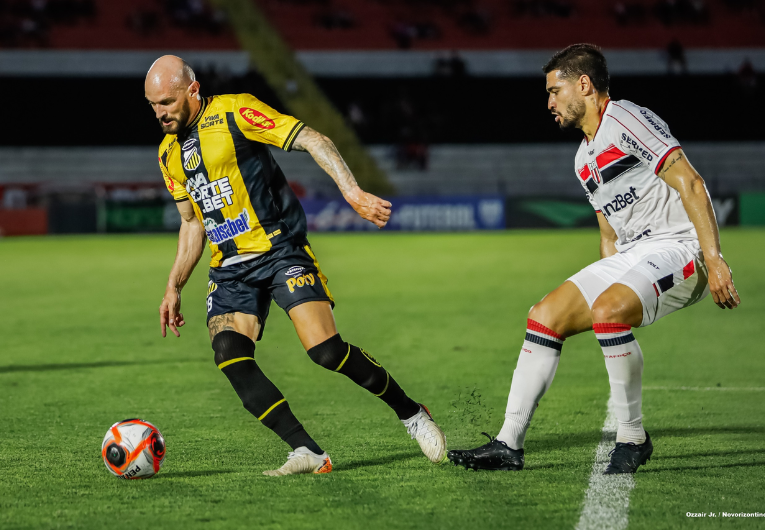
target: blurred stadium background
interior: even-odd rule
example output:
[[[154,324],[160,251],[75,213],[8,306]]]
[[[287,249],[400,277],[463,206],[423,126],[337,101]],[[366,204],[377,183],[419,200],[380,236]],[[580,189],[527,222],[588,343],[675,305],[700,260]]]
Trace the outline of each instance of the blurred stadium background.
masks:
[[[765,90],[765,2],[759,0],[137,0],[0,0],[0,87],[8,107],[0,145],[0,232],[5,236],[52,233],[174,231],[180,221],[156,167],[156,149],[162,134],[143,96],[143,75],[157,56],[173,52],[187,59],[198,72],[204,95],[248,91],[282,111],[292,113],[333,138],[365,187],[395,199],[396,210],[390,229],[409,230],[595,226],[596,221],[571,170],[579,135],[561,135],[548,114],[541,66],[553,51],[574,42],[594,42],[604,47],[612,70],[612,96],[646,105],[666,120],[707,182],[721,225],[765,225],[765,132],[757,111]],[[273,152],[305,205],[312,230],[364,230],[372,228],[352,215],[331,181],[306,153]]]

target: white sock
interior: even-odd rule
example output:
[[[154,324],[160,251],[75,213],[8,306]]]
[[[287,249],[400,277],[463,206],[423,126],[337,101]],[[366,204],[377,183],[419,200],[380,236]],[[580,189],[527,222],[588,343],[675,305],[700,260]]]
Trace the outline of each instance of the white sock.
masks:
[[[642,422],[642,383],[643,361],[642,352],[633,334],[629,325],[610,323],[594,323],[593,328],[604,354],[618,426],[616,441],[622,443],[631,443],[641,444],[645,442],[645,433]]]
[[[526,337],[514,372],[503,426],[496,438],[504,442],[512,449],[523,449],[526,432],[539,401],[550,387],[558,365],[564,339],[558,334],[533,320],[528,319]]]

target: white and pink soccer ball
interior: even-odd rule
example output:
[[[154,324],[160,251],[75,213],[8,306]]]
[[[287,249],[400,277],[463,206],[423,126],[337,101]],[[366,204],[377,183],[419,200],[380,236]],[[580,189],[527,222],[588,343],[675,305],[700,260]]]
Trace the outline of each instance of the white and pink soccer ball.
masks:
[[[166,448],[164,438],[158,429],[150,423],[139,419],[129,419],[118,422],[111,426],[104,438],[102,445],[102,455],[105,466],[113,474],[123,479],[143,479],[152,477],[159,471],[164,460]]]

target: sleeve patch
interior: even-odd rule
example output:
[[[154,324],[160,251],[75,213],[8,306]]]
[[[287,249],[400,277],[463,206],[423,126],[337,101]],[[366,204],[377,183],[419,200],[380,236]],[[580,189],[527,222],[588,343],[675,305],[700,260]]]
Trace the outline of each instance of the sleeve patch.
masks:
[[[275,128],[276,125],[273,119],[258,111],[247,107],[243,107],[239,109],[239,113],[246,122],[256,127],[267,130]]]

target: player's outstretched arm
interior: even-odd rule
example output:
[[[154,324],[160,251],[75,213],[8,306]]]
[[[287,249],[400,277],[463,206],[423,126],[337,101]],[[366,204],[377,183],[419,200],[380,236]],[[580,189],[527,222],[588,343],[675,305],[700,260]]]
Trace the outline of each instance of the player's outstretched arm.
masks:
[[[601,259],[609,257],[617,253],[615,245],[619,237],[601,212],[597,212],[596,214],[600,230],[600,255]]]
[[[710,198],[703,180],[690,163],[682,150],[678,149],[670,154],[663,164],[658,174],[668,185],[678,191],[686,211],[696,229],[704,256],[709,275],[709,288],[715,303],[720,307],[733,309],[740,304],[740,298],[732,280],[732,273],[721,252],[718,227]]]
[[[195,214],[190,201],[176,203],[182,219],[176,257],[170,273],[164,297],[159,308],[161,332],[165,338],[167,326],[178,338],[180,335],[177,329],[185,324],[184,317],[180,311],[181,301],[181,292],[203,252],[205,237],[205,231]]]
[[[373,195],[365,192],[359,187],[353,175],[334,144],[329,138],[306,126],[300,132],[295,140],[292,149],[309,152],[314,159],[334,180],[346,200],[361,217],[375,224],[379,228],[383,228],[387,223],[391,214],[391,203]]]

